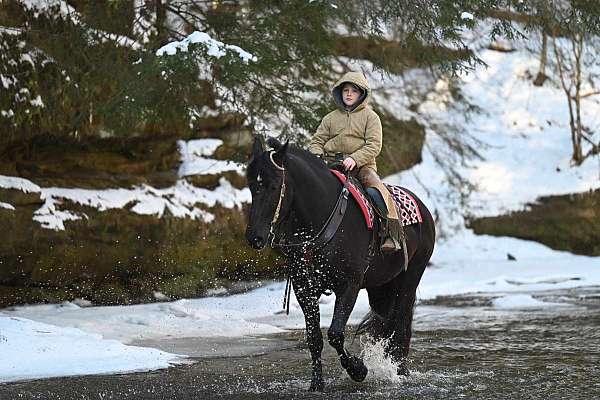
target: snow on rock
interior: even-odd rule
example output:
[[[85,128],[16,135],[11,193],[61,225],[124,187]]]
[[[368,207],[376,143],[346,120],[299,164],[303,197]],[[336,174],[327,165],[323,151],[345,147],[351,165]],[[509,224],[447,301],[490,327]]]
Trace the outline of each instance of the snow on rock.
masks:
[[[48,197],[42,207],[34,212],[33,220],[39,222],[43,228],[55,230],[65,230],[64,222],[82,219],[81,215],[72,212],[60,210],[56,206],[62,202],[52,197]]]
[[[0,202],[0,208],[2,208],[11,210],[15,210],[14,206],[11,205],[11,204],[3,202]]]
[[[123,208],[128,205],[133,205],[130,211],[142,215],[153,215],[161,218],[167,210],[173,216],[179,218],[188,218],[208,223],[214,221],[214,215],[207,211],[196,207],[197,203],[211,208],[217,204],[227,208],[241,207],[243,203],[250,201],[250,191],[246,188],[239,190],[232,186],[225,178],[221,178],[218,187],[213,190],[195,187],[184,180],[179,180],[172,188],[158,189],[145,185],[131,189],[113,189],[99,190],[56,188],[41,188],[42,196],[45,201],[44,205],[34,213],[34,220],[40,222],[45,229],[64,230],[64,221],[87,218],[86,214],[78,214],[68,211],[61,210],[58,206],[65,200],[102,211],[113,209]]]
[[[226,178],[219,179],[219,186],[212,190],[196,187],[181,179],[171,188],[157,189],[147,185],[143,185],[129,189],[124,188],[97,190],[53,187],[43,188],[26,179],[0,175],[0,188],[39,193],[44,203],[34,214],[33,219],[41,224],[45,229],[64,230],[66,221],[70,221],[88,218],[84,213],[76,213],[62,208],[66,201],[103,211],[131,206],[131,211],[141,215],[153,215],[160,218],[167,212],[176,218],[188,218],[209,223],[215,219],[213,214],[197,206],[213,207],[217,205],[228,208],[240,207],[252,199],[248,188],[240,189],[234,188]],[[224,142],[218,139],[202,139],[178,142],[182,161],[179,171],[180,177],[203,174],[215,174],[227,171],[243,172],[244,166],[238,163],[207,158]],[[0,203],[0,207],[14,209],[8,203]]]
[[[241,174],[244,168],[242,164],[227,160],[217,160],[204,157],[211,156],[218,147],[224,143],[219,139],[200,139],[198,140],[191,140],[187,142],[183,141],[178,141],[178,145],[181,153],[181,162],[178,173],[180,177],[202,174],[202,175],[211,174],[218,174],[227,171],[236,171]]]
[[[0,312],[0,352],[2,359],[0,366],[0,382],[6,382],[37,378],[122,372],[144,371],[165,368],[177,363],[186,362],[185,357],[149,348],[127,346],[115,340],[107,340],[95,333],[87,333],[75,328],[55,326],[16,317],[10,317]]]
[[[23,178],[0,175],[0,188],[7,189],[14,189],[19,190],[26,193],[34,193],[41,192],[42,189],[39,186],[28,180]]]

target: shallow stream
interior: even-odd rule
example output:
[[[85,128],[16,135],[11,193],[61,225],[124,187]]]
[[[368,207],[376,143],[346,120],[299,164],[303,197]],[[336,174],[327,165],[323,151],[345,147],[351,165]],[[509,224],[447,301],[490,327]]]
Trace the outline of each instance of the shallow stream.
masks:
[[[533,293],[535,299],[556,304],[550,307],[532,308],[500,308],[492,306],[492,299],[500,295],[490,294],[440,298],[417,306],[411,352],[411,375],[407,378],[394,376],[394,367],[382,357],[380,347],[361,344],[358,338],[350,347],[351,351],[362,354],[370,371],[365,382],[357,383],[350,380],[340,366],[333,350],[326,344],[324,354],[325,395],[309,393],[310,362],[301,331],[265,337],[237,339],[185,339],[141,344],[158,346],[168,351],[195,355],[195,363],[160,371],[121,375],[93,376],[50,379],[0,385],[0,399],[274,399],[278,398],[365,399],[447,399],[451,398],[570,399],[600,399],[600,288],[593,287]]]

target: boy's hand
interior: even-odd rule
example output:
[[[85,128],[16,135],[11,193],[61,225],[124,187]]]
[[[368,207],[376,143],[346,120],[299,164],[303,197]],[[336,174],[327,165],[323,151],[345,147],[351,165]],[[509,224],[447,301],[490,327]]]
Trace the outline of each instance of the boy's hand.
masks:
[[[356,164],[355,160],[350,157],[346,157],[348,158],[344,159],[343,163],[342,163],[344,167],[348,170],[352,170],[356,165]]]

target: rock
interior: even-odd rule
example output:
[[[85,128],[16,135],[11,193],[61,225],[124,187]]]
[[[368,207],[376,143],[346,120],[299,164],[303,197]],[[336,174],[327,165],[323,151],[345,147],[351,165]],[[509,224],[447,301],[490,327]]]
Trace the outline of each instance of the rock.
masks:
[[[19,190],[13,189],[6,189],[0,188],[0,202],[4,202],[13,205],[14,207],[27,206],[37,205],[41,205],[43,202],[40,197],[40,192],[31,192],[27,193]]]

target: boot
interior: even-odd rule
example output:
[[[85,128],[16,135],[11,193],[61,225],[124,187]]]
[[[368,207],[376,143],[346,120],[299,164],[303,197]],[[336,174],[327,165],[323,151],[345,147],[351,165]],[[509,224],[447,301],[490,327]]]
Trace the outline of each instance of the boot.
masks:
[[[402,249],[402,245],[405,241],[404,236],[404,231],[398,219],[387,219],[385,224],[386,226],[386,234],[385,238],[382,243],[380,248],[383,253],[392,253]]]

